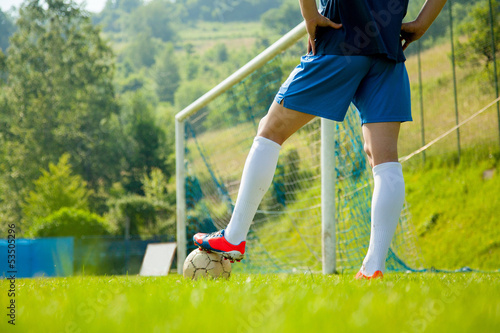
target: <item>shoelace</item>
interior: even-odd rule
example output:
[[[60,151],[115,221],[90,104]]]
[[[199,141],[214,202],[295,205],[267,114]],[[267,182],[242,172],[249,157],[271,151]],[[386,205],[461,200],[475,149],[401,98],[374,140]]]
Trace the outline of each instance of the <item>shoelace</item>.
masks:
[[[208,234],[207,233],[206,237],[214,238],[223,236],[222,235],[222,230],[219,230],[219,231]]]

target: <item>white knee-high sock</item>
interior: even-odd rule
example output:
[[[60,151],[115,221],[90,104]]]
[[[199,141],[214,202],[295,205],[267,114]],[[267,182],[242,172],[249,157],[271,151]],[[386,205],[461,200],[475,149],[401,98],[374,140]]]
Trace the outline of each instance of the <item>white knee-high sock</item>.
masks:
[[[385,262],[390,244],[397,226],[405,198],[405,187],[401,164],[397,162],[389,162],[377,165],[373,169],[374,183],[374,187],[371,210],[371,234],[369,248],[361,270],[364,275],[371,276],[378,270],[385,271]]]
[[[236,204],[230,222],[225,231],[225,239],[231,243],[236,245],[245,240],[251,224],[260,203],[264,195],[270,187],[276,168],[279,154],[281,146],[277,143],[266,138],[257,136],[254,141],[244,167]]]

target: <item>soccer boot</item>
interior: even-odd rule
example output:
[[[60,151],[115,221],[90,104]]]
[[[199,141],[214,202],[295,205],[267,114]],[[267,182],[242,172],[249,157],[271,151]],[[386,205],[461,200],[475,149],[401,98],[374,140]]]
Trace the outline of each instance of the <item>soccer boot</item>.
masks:
[[[382,271],[379,270],[375,271],[373,275],[369,276],[364,275],[361,271],[361,270],[356,274],[355,278],[356,280],[360,280],[364,279],[368,280],[373,279],[381,279],[383,278],[383,274]]]
[[[234,245],[230,243],[225,239],[224,234],[225,230],[221,230],[216,232],[207,234],[208,233],[198,233],[193,236],[194,244],[202,250],[209,252],[213,252],[218,253],[224,257],[232,262],[237,261],[241,261],[244,256],[246,242],[244,241],[237,245]]]

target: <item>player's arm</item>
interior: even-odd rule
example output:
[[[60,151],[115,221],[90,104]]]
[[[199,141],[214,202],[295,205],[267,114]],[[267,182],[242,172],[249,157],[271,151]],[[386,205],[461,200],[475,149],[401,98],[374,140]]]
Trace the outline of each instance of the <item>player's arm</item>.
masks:
[[[342,25],[331,21],[327,18],[319,13],[315,0],[299,0],[302,15],[305,21],[306,27],[309,36],[308,49],[308,54],[311,50],[313,55],[316,53],[315,45],[315,41],[316,29],[318,26],[323,27],[331,27],[335,29],[338,29],[342,27]]]
[[[422,37],[427,30],[439,14],[444,6],[447,0],[427,0],[423,6],[416,20],[407,23],[403,23],[401,29],[401,41],[404,41],[403,46],[403,50],[405,50],[411,42],[415,41]]]

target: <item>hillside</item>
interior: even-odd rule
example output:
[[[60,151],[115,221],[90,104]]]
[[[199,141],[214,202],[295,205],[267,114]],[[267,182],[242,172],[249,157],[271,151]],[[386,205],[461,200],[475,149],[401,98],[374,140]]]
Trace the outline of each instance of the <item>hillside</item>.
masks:
[[[474,268],[496,270],[500,268],[500,234],[498,208],[500,204],[500,155],[498,147],[489,153],[479,154],[474,151],[470,151],[463,155],[462,162],[455,164],[454,160],[446,157],[438,158],[423,168],[406,170],[405,179],[407,186],[407,199],[418,238],[418,244],[427,267],[455,269],[464,266]]]

